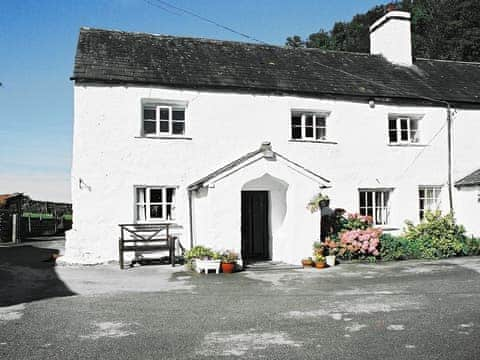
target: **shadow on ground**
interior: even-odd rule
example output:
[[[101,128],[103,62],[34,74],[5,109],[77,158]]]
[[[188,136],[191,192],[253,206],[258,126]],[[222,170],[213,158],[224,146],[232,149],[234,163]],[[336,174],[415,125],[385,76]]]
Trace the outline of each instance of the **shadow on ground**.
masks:
[[[71,296],[75,294],[59,278],[55,270],[55,261],[52,259],[59,253],[59,249],[52,249],[40,248],[29,246],[19,246],[8,248],[0,248],[0,306],[9,306],[32,301],[55,297]]]

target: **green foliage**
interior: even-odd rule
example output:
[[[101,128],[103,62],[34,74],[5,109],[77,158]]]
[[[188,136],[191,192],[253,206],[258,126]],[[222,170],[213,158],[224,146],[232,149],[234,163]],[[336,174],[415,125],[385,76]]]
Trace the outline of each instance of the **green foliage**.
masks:
[[[185,255],[185,259],[187,260],[191,260],[197,258],[202,258],[206,257],[214,259],[216,258],[220,259],[220,255],[211,249],[203,246],[196,246],[186,252]]]
[[[407,222],[407,226],[403,235],[399,237],[388,234],[382,234],[380,241],[381,247],[380,252],[381,258],[386,261],[394,260],[413,259],[429,259],[444,258],[462,255],[480,255],[480,239],[466,237],[463,226],[456,224],[454,217],[450,214],[442,216],[440,212],[426,212],[424,221],[417,225]]]
[[[397,9],[412,12],[412,18],[414,53],[416,57],[469,61],[479,61],[480,54],[480,1],[464,0],[402,0],[395,2]],[[297,35],[287,38],[286,45],[292,47],[304,47],[343,51],[368,53],[370,48],[369,35],[369,27],[377,20],[386,13],[388,5],[379,5],[362,14],[357,14],[348,22],[336,22],[330,31],[321,30],[308,36],[308,40],[304,41]]]
[[[407,240],[419,243],[422,258],[440,258],[454,256],[462,252],[465,239],[465,230],[463,226],[456,224],[452,214],[442,215],[440,211],[434,212],[426,212],[424,220],[420,224],[415,225],[408,221],[406,223],[406,227],[404,235]]]
[[[464,256],[479,256],[480,254],[480,238],[468,237],[464,240],[463,246],[463,250],[462,251]]]
[[[307,205],[307,209],[312,213],[316,212],[320,210],[320,202],[329,200],[329,197],[319,192],[311,199]]]
[[[372,227],[373,219],[369,216],[365,216],[361,215],[354,213],[356,214],[348,214],[345,219],[345,217],[343,217],[344,220],[342,224],[342,229],[340,230],[365,230],[368,228]]]

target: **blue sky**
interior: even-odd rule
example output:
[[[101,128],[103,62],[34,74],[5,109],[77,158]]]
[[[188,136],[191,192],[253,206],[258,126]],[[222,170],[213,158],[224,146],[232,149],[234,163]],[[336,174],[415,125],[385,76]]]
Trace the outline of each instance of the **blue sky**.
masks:
[[[72,115],[73,105],[71,76],[78,32],[81,26],[233,40],[244,40],[240,37],[194,18],[164,11],[147,3],[157,0],[61,0],[3,1],[0,8],[0,81],[3,85],[0,89],[0,193],[23,191],[37,199],[66,201],[70,199],[69,183],[72,146]],[[303,37],[321,28],[330,29],[335,21],[350,20],[352,16],[383,2],[382,0],[284,0],[167,0],[170,2],[269,43],[282,45],[288,35],[297,34]]]

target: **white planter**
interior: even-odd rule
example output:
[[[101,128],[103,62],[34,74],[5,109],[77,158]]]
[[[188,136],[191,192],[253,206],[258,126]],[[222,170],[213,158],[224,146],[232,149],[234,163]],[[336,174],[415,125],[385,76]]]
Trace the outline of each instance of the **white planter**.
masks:
[[[326,256],[326,262],[328,266],[335,266],[336,260],[336,256],[334,255],[328,255],[330,256]]]
[[[216,274],[220,274],[220,268],[221,260],[208,260],[196,259],[194,263],[194,269],[200,274],[203,270],[207,275],[209,270],[215,270]]]

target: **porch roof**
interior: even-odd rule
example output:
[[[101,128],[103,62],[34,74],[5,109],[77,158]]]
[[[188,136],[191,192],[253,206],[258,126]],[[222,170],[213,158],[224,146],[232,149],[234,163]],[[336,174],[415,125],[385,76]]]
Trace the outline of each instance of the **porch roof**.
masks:
[[[480,168],[472,173],[461,179],[456,182],[455,185],[457,187],[467,186],[471,186],[480,185]]]
[[[278,153],[272,150],[271,144],[268,142],[263,142],[260,147],[256,150],[248,153],[235,160],[216,170],[188,186],[188,190],[195,190],[202,187],[211,180],[231,170],[253,158],[260,155],[265,158],[272,159],[276,157],[280,158],[302,171],[316,178],[325,184],[323,187],[329,187],[325,185],[330,183],[329,180],[310,170],[297,163]]]

